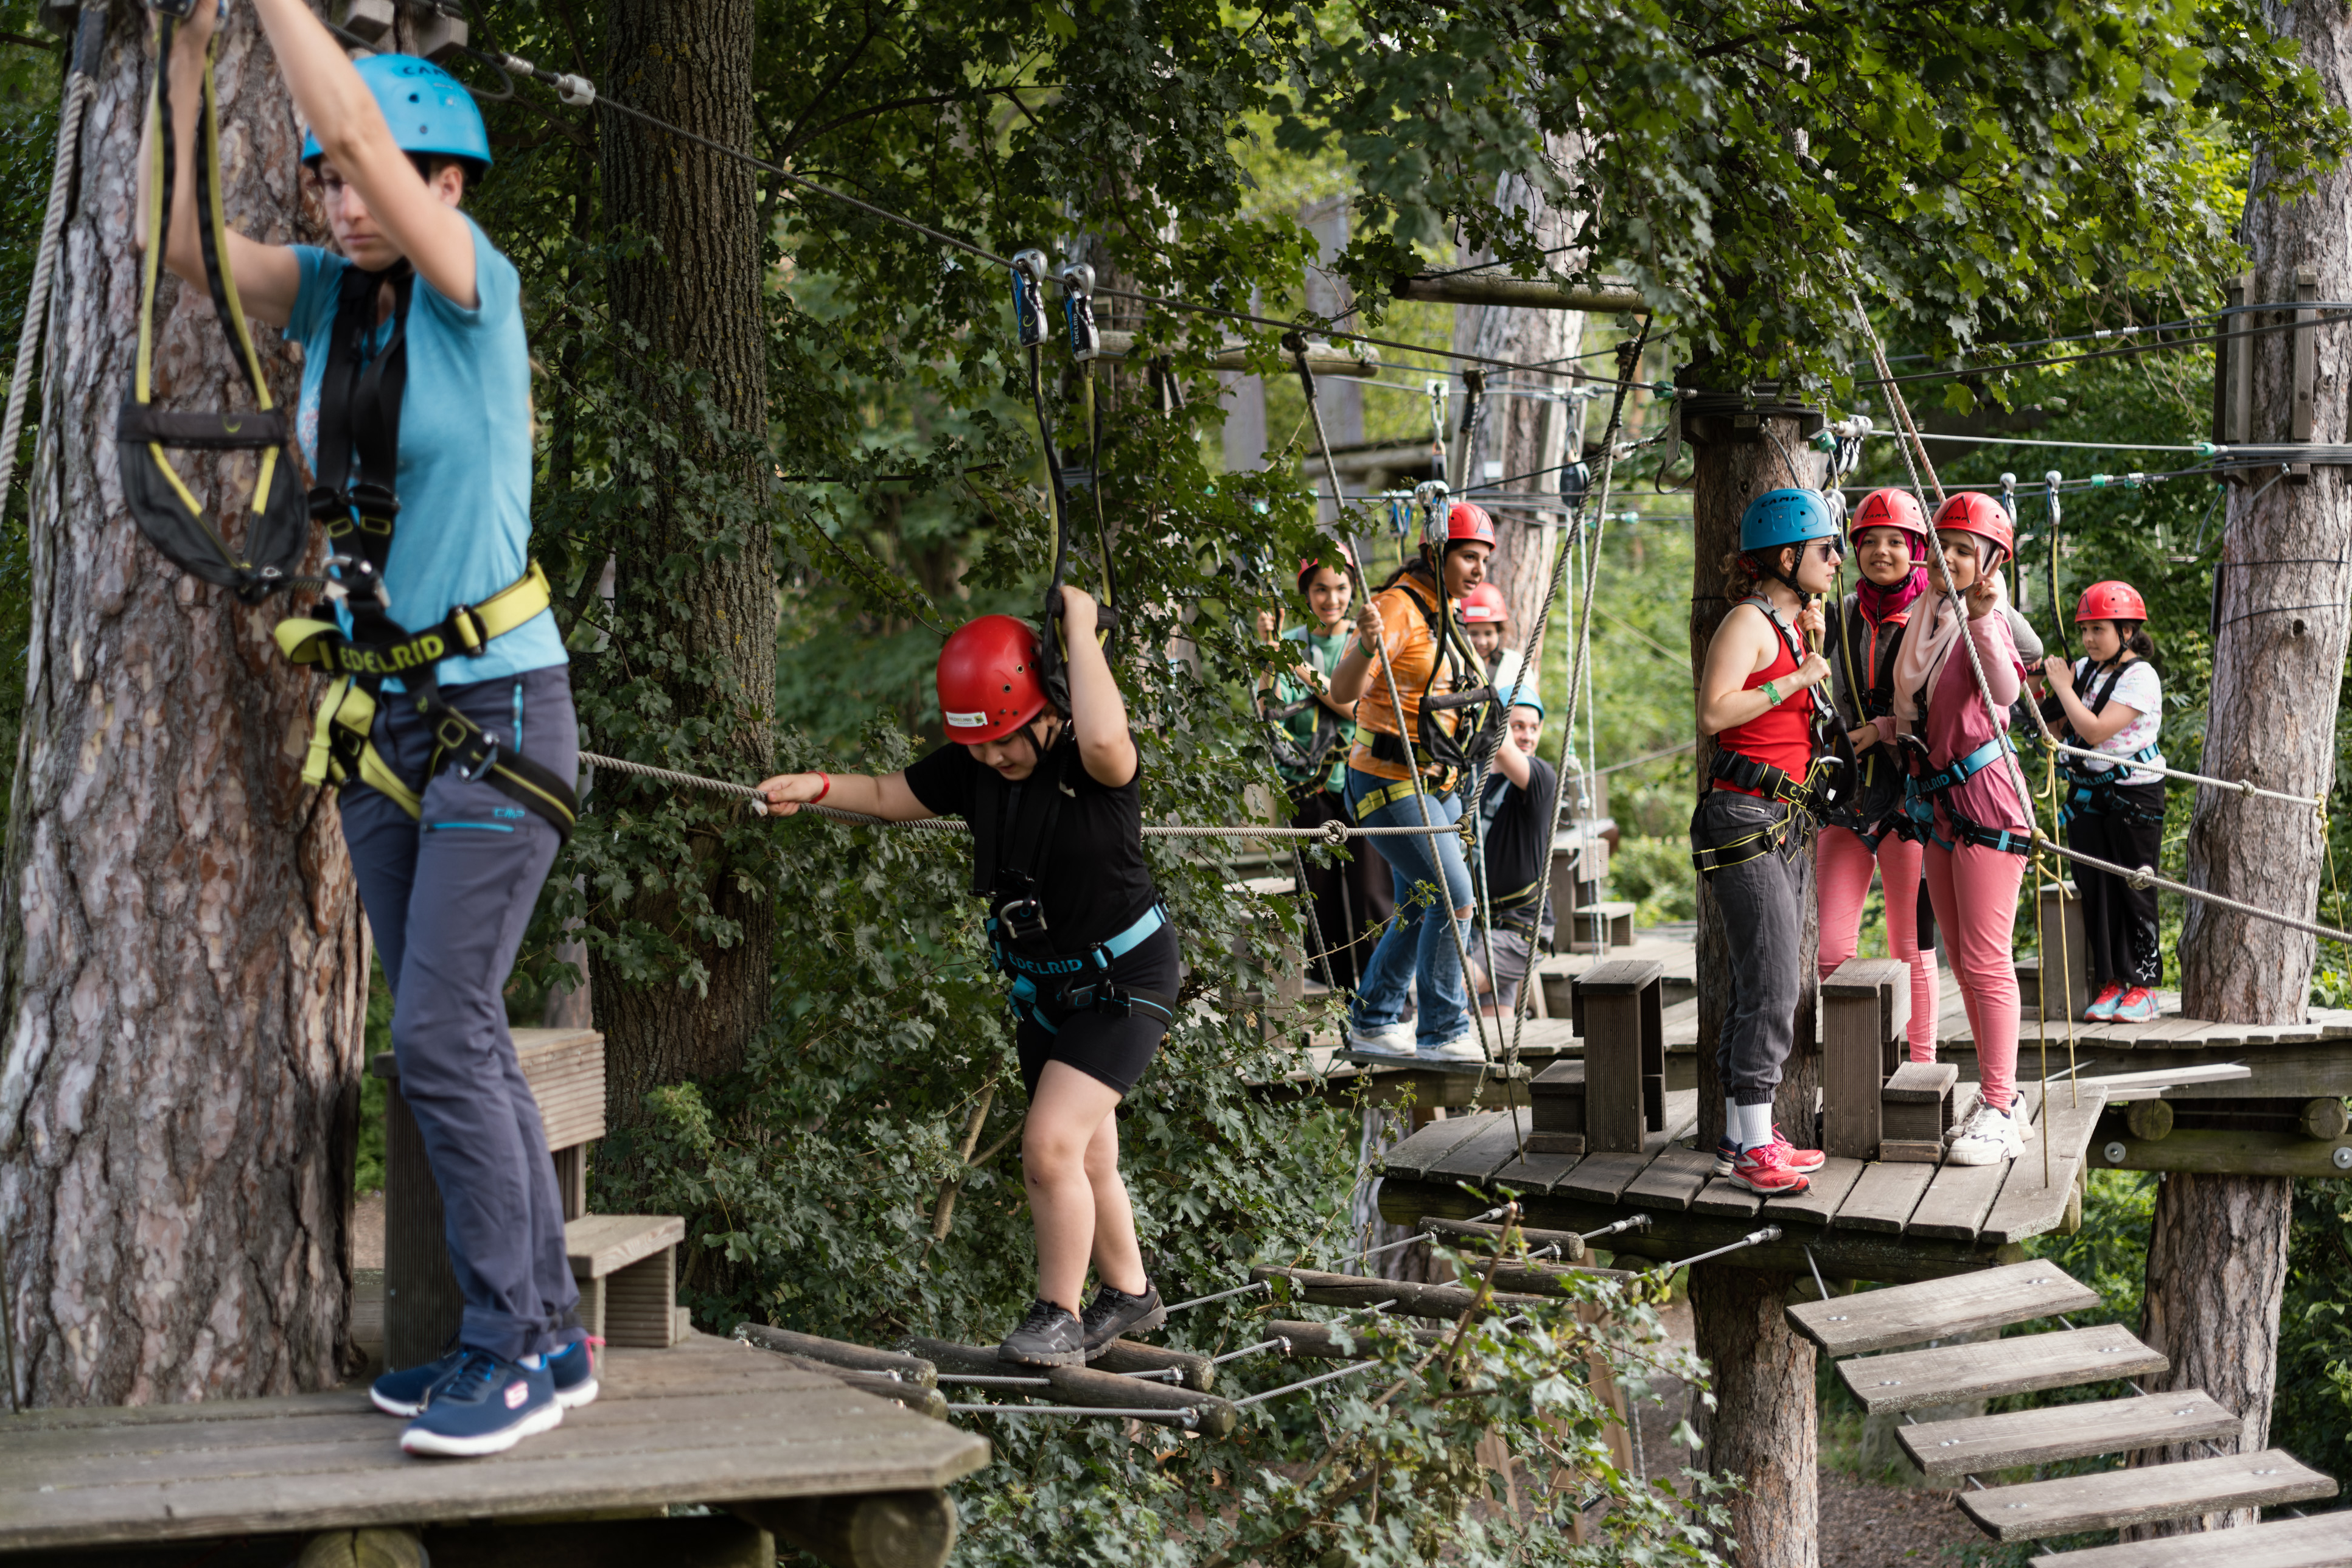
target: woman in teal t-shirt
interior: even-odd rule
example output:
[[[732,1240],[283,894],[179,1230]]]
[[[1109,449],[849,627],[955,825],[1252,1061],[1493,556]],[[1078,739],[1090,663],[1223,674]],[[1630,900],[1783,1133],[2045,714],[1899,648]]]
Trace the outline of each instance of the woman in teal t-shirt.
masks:
[[[390,1371],[371,1390],[378,1408],[410,1418],[401,1443],[409,1453],[457,1457],[494,1453],[554,1426],[598,1388],[563,1243],[563,1215],[538,1113],[507,1028],[502,993],[538,893],[570,823],[578,739],[563,647],[529,551],[531,463],[529,360],[517,271],[459,207],[492,160],[483,122],[466,89],[430,61],[392,54],[351,61],[301,0],[252,0],[310,135],[304,154],[341,254],[227,236],[226,257],[248,314],[301,341],[307,352],[297,429],[314,477],[313,515],[353,517],[337,541],[341,631],[317,621],[314,641],[353,682],[332,686],[342,825],[373,937],[394,997],[394,1056],[446,1210],[451,1266],[466,1303],[451,1352],[429,1364]],[[179,33],[171,64],[178,168],[194,169],[205,51],[226,5],[202,4]],[[179,277],[204,285],[193,179],[176,180],[163,260]],[[455,768],[436,747],[436,730],[467,735]],[[394,519],[388,549],[370,523]]]

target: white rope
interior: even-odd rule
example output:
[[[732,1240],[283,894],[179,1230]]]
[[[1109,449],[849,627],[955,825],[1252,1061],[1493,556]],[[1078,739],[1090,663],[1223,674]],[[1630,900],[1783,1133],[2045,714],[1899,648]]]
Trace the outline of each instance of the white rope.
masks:
[[[1148,825],[1141,829],[1144,837],[1195,837],[1247,839],[1306,839],[1338,844],[1354,837],[1422,836],[1459,832],[1454,824],[1417,827],[1367,828],[1333,821],[1317,827]],[[583,750],[580,760],[592,766],[748,800],[756,814],[767,814],[766,800],[755,788]],[[953,833],[968,833],[970,825],[960,820],[935,818],[897,821],[817,804],[803,803],[800,810],[845,824]]]
[[[2227,790],[2246,797],[2261,797],[2305,807],[2323,808],[2325,802],[2319,798],[2291,794],[2261,788],[2247,780],[2228,780],[2150,763],[2136,763],[2119,759],[2116,754],[2082,748],[2052,740],[2048,743],[2058,753],[2086,758],[2117,763],[2117,773],[2149,772]]]
[[[0,420],[0,515],[4,515],[15,476],[16,452],[28,400],[30,379],[45,334],[48,298],[68,199],[77,170],[79,131],[83,110],[96,89],[92,78],[77,70],[70,77],[62,108],[53,178],[6,402],[5,420]]]

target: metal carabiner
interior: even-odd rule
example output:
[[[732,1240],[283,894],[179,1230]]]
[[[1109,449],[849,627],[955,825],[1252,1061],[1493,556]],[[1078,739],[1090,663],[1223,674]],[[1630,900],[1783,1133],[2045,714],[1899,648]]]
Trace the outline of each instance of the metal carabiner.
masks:
[[[1102,352],[1100,335],[1090,303],[1095,283],[1094,268],[1085,264],[1073,262],[1061,268],[1056,279],[1063,293],[1063,308],[1066,336],[1072,358],[1081,363],[1098,358]]]

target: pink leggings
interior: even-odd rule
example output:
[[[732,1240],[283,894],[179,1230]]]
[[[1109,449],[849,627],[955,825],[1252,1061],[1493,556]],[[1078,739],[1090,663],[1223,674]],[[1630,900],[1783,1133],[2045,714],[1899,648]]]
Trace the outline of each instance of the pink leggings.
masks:
[[[1935,915],[1945,939],[1976,1046],[1983,1101],[2006,1111],[2014,1098],[2021,1009],[2011,947],[2018,898],[2025,869],[2025,857],[1996,849],[1965,844],[1948,851],[1931,844],[1926,847],[1924,871]]]
[[[1917,894],[1923,847],[1890,833],[1880,841],[1874,858],[1859,836],[1843,828],[1823,828],[1818,836],[1817,881],[1820,913],[1819,965],[1823,980],[1856,953],[1864,904],[1875,865],[1885,891],[1889,950],[1895,957],[1907,963],[1911,972],[1911,1005],[1907,1033],[1910,1061],[1928,1063],[1935,1060],[1939,988],[1934,949],[1921,950],[1917,944]]]

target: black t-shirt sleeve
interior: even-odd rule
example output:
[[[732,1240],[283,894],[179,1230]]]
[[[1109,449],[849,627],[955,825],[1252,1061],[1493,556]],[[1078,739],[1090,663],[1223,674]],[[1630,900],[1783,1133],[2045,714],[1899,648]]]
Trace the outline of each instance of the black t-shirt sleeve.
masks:
[[[967,747],[950,740],[903,770],[909,789],[929,810],[939,816],[970,816],[978,766]]]

